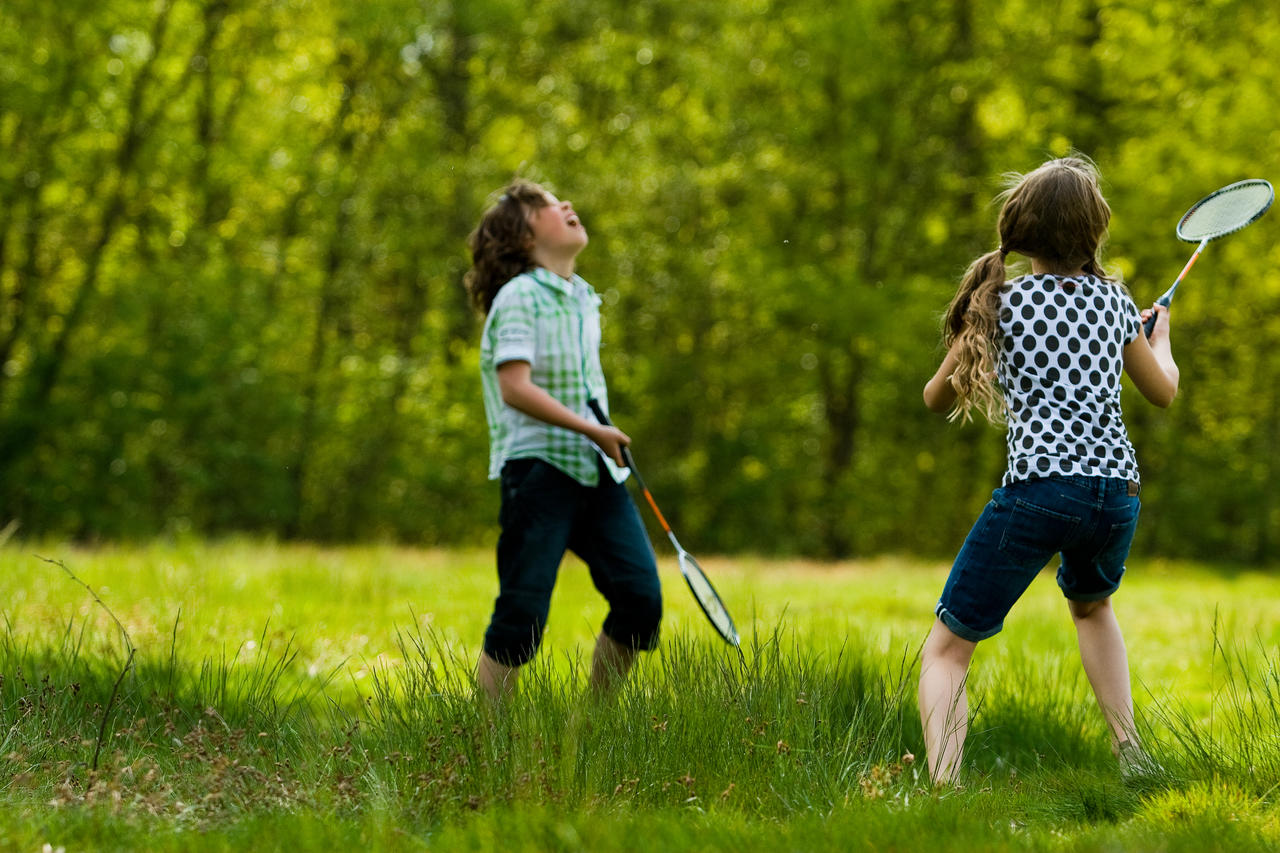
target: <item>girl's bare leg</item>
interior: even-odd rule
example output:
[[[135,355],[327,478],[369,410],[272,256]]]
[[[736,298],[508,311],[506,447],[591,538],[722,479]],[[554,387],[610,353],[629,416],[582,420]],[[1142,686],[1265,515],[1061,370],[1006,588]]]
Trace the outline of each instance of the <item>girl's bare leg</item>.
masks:
[[[937,619],[927,639],[922,652],[921,675],[919,687],[919,703],[930,777],[938,785],[953,783],[958,776],[968,724],[968,709],[965,685],[968,669],[976,643],[960,638]]]
[[[1126,646],[1109,598],[1094,602],[1068,602],[1078,635],[1078,643],[1084,669],[1112,734],[1113,752],[1124,741],[1137,742]]]

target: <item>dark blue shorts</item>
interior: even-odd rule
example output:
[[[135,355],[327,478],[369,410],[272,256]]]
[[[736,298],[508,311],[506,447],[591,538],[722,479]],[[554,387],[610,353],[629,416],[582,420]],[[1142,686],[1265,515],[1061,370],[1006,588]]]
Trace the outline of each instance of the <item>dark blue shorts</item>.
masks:
[[[994,491],[991,499],[969,533],[955,561],[935,613],[957,636],[976,642],[998,633],[1008,612],[1045,565],[1057,554],[1062,555],[1057,581],[1068,600],[1097,601],[1111,596],[1119,586],[1141,509],[1137,484],[1124,479],[1093,477],[1053,477],[1020,481]]]
[[[537,459],[516,459],[507,461],[501,472],[502,497],[497,558],[500,590],[484,640],[484,651],[493,659],[507,666],[520,666],[531,658],[542,640],[558,570],[566,550],[574,551],[588,566],[593,583],[611,606],[602,628],[606,636],[626,647],[648,651],[656,646],[662,611],[661,591],[654,552],[636,508],[624,485],[614,482],[601,460],[599,486],[587,487],[545,461]]]

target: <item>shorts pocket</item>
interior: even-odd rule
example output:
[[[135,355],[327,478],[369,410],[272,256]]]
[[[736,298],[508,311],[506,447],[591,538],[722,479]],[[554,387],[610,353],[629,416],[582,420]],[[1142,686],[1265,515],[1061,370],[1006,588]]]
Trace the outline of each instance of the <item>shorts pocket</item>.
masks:
[[[1057,511],[1023,499],[1015,499],[1000,542],[1000,550],[1018,565],[1043,567],[1053,555],[1064,549],[1081,523],[1081,519],[1077,516]]]
[[[1111,524],[1107,538],[1099,552],[1097,560],[1103,570],[1115,573],[1117,577],[1123,572],[1124,562],[1128,555],[1136,531],[1140,509],[1139,497],[1131,497],[1129,507],[1111,514]]]

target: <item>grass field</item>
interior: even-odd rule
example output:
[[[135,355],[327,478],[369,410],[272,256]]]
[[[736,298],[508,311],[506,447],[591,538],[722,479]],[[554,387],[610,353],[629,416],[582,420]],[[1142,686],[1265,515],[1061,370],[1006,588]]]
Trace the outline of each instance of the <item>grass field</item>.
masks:
[[[489,552],[424,551],[389,547],[330,549],[250,541],[87,549],[51,543],[0,547],[0,599],[6,624],[0,641],[0,849],[7,850],[539,850],[1273,850],[1280,846],[1280,576],[1215,567],[1133,561],[1116,605],[1129,645],[1140,719],[1165,774],[1137,785],[1122,783],[1076,655],[1069,616],[1050,575],[1041,578],[1014,611],[1003,634],[979,648],[972,678],[973,719],[964,786],[938,793],[924,785],[915,697],[916,659],[947,566],[900,559],[831,565],[751,559],[703,559],[745,636],[743,659],[714,638],[669,560],[662,563],[667,608],[662,649],[645,659],[616,701],[601,706],[585,698],[587,658],[606,610],[572,557],[563,567],[544,649],[523,679],[520,697],[497,716],[472,700],[469,678],[496,584]],[[137,654],[122,680],[128,647],[111,617],[63,567],[92,588],[120,621]]]

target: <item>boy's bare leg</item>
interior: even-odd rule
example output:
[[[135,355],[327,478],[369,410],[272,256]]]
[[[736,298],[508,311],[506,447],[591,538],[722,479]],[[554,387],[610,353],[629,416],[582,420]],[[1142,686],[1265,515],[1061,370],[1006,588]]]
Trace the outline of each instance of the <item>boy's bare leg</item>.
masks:
[[[599,696],[609,695],[617,689],[631,669],[637,656],[637,651],[614,641],[602,631],[598,636],[593,656],[590,678],[590,687],[593,693]]]
[[[968,724],[968,711],[965,685],[968,669],[976,643],[960,638],[937,619],[922,649],[921,675],[919,689],[919,703],[930,777],[935,784],[951,784],[958,776]]]
[[[519,674],[519,668],[502,664],[482,652],[477,665],[476,676],[476,684],[484,696],[496,704],[514,694]]]

